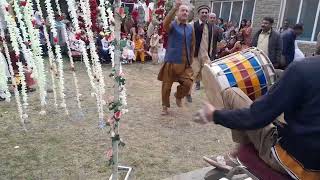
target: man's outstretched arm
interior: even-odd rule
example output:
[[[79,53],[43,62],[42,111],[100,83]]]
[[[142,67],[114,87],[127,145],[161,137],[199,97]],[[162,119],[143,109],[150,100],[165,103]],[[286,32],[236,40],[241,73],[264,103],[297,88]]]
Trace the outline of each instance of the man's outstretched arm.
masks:
[[[282,113],[296,105],[299,101],[299,97],[303,95],[303,88],[304,90],[303,81],[303,74],[299,70],[296,63],[292,63],[284,73],[284,74],[280,81],[271,88],[268,93],[256,101],[248,108],[232,110],[218,110],[214,111],[213,116],[213,121],[216,123],[231,129],[245,130],[249,130],[258,129],[264,127],[272,122],[277,117]]]

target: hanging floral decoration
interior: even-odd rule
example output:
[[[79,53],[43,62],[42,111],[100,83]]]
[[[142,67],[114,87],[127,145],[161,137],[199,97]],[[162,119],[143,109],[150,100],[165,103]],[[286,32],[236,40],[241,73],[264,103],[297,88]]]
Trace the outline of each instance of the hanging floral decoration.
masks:
[[[58,42],[58,35],[57,31],[55,27],[56,24],[55,23],[54,15],[50,0],[45,0],[46,9],[47,9],[48,18],[52,35],[53,36],[53,40],[56,53],[56,60],[58,64],[59,85],[59,92],[62,103],[59,105],[65,109],[66,114],[69,114],[67,108],[66,102],[65,100],[65,96],[64,89],[65,91],[64,82],[63,61],[62,59],[61,48]]]
[[[72,24],[75,29],[75,35],[80,47],[84,63],[85,63],[87,73],[89,78],[90,84],[92,88],[92,95],[95,96],[96,90],[96,85],[94,81],[94,77],[92,71],[91,65],[90,64],[88,55],[86,49],[86,45],[83,39],[81,39],[81,28],[80,24],[81,24],[77,15],[77,12],[81,12],[81,8],[77,6],[74,0],[69,0],[67,1],[68,5],[68,8],[69,12],[72,22]],[[76,12],[75,6],[77,9],[77,10]]]
[[[11,95],[9,91],[8,82],[8,80],[9,76],[8,78],[5,68],[6,70],[7,66],[6,62],[2,53],[0,51],[0,86],[4,94],[4,99],[5,97],[6,102],[10,102],[10,99]]]
[[[98,5],[96,0],[89,0],[90,8],[92,24],[91,29],[92,31],[98,33],[100,31],[98,26],[97,17],[98,19],[98,14],[99,10]]]
[[[22,48],[22,52],[26,60],[28,69],[33,69],[34,65],[33,61],[30,60],[34,58],[33,57],[32,52],[28,48],[29,44],[28,35],[24,22],[22,20],[22,15],[21,15],[19,7],[16,1],[13,2],[14,11],[15,11],[17,15],[16,15],[19,25],[20,30],[16,27],[15,30],[16,35],[18,39],[17,40]],[[28,100],[26,80],[24,72],[24,65],[18,60],[16,64],[18,68],[18,80],[17,84],[20,84],[21,93],[22,99],[22,103],[24,111],[23,117],[26,118],[29,116],[24,112],[26,112],[28,105]],[[27,3],[20,4],[21,6],[25,6],[26,4]],[[32,75],[36,77],[37,77],[38,73],[33,73],[36,75]],[[22,37],[21,35],[21,31],[22,32]],[[24,37],[24,39],[21,38]]]
[[[76,97],[78,108],[81,109],[81,103],[80,98],[81,96],[78,84],[78,78],[75,71],[75,67],[73,58],[72,53],[70,46],[70,39],[68,35],[66,26],[64,24],[63,26],[63,30],[64,34],[63,34],[66,41],[67,51],[68,49],[68,55],[70,63],[70,67],[72,71],[73,80],[75,88],[76,93]],[[62,16],[59,3],[58,4],[58,0],[56,0],[56,6],[58,10],[59,15]]]
[[[5,0],[1,0],[0,3],[0,5],[4,14],[5,21],[7,22],[7,25],[10,37],[10,41],[13,49],[15,53],[15,58],[19,59],[20,54],[19,51],[19,45],[17,41],[15,40],[17,40],[15,28],[16,28],[14,19],[12,17],[9,13],[10,7],[10,6]],[[13,68],[11,59],[9,54],[7,54],[9,58],[7,58],[8,61],[9,71],[11,75],[11,79],[15,97],[16,101],[17,107],[18,112],[21,123],[24,129],[26,130],[25,124],[25,120],[26,116],[24,114],[23,107],[22,107],[20,94],[18,90],[18,84],[16,80],[15,75]],[[7,52],[8,48],[5,42],[5,44],[4,45]]]
[[[46,42],[48,53],[49,66],[51,78],[51,84],[53,93],[54,105],[56,108],[58,107],[57,100],[56,84],[55,80],[55,76],[58,76],[57,71],[55,60],[55,57],[53,53],[52,46],[50,42],[50,40],[46,25],[42,22],[43,31]],[[40,5],[40,1],[39,0],[35,0],[40,17],[40,18],[44,19],[43,13]],[[34,22],[33,20],[33,25],[35,25]]]
[[[111,5],[109,1],[106,1],[107,9],[107,15],[108,25],[104,30],[106,35],[110,37],[108,37],[109,47],[109,53],[111,57],[112,67],[116,66],[115,65],[114,60],[115,62],[115,53],[114,55],[115,47],[115,41],[113,41],[115,36],[114,37],[115,27],[115,22],[113,10],[112,3]],[[106,23],[105,21],[104,23]]]
[[[7,60],[9,69],[9,73],[10,73],[8,78],[10,78],[13,76],[10,76],[11,72],[10,68],[10,64],[11,60],[9,51],[7,41],[5,37],[5,34],[3,29],[0,29],[0,34],[1,42],[2,42],[5,53],[5,56]],[[11,93],[8,91],[7,93],[6,90],[8,88],[9,90],[9,87],[5,87],[5,84],[4,86],[2,86],[6,88],[4,88],[4,89],[6,93],[6,101],[9,102],[11,101]],[[7,78],[6,81],[8,80]],[[1,7],[1,3],[0,5]],[[6,65],[5,63],[4,65]],[[4,77],[3,75],[2,77]],[[6,85],[8,85],[7,83]]]
[[[84,14],[84,17],[86,28],[87,33],[89,41],[89,45],[91,54],[92,62],[92,68],[94,76],[97,82],[96,91],[97,106],[98,110],[99,120],[99,124],[103,121],[104,117],[103,106],[104,108],[105,102],[103,99],[105,92],[105,88],[104,77],[102,72],[101,63],[100,63],[95,44],[95,41],[93,37],[93,33],[91,28],[89,27],[92,27],[92,21],[91,17],[90,8],[86,8],[90,6],[90,1],[88,0],[83,0],[85,1],[80,1],[81,8]]]
[[[137,22],[139,18],[139,13],[137,9],[134,9],[131,14],[132,17],[135,22]]]
[[[35,27],[35,19],[33,15],[33,1],[31,0],[26,0],[26,3],[27,2],[25,6],[21,6],[22,12],[24,15],[24,21],[25,21],[31,43],[31,47],[33,56],[33,60],[35,65],[36,66],[32,69],[35,70],[38,76],[36,78],[39,89],[41,108],[40,114],[45,114],[46,99],[47,95],[46,86],[46,74],[45,70],[44,61],[42,57],[42,50],[39,37],[39,31],[40,30]]]
[[[21,92],[23,104],[22,104],[24,109],[26,110],[28,105],[28,98],[26,90],[27,90],[26,80],[24,74],[24,66],[21,62],[17,62],[17,64],[19,72],[20,82],[21,88]]]
[[[35,65],[34,61],[32,61],[33,57],[32,57],[33,55],[29,48],[27,47],[31,45],[31,42],[29,38],[29,35],[27,31],[25,23],[23,21],[22,12],[21,14],[20,8],[17,2],[18,1],[13,1],[13,8],[16,15],[16,18],[19,24],[19,34],[22,33],[22,36],[18,37],[19,38],[18,41],[20,43],[20,47],[21,45],[23,51],[22,51],[26,61],[28,69],[31,70]],[[37,78],[38,77],[37,70],[36,70],[31,73],[33,73],[33,77]],[[26,7],[26,1],[24,1],[23,5],[19,5],[24,7],[25,5]]]

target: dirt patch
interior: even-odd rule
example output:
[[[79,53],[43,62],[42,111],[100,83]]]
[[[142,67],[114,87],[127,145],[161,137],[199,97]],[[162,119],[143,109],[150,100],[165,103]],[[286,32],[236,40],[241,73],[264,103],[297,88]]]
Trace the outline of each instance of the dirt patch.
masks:
[[[105,152],[111,145],[110,139],[107,132],[99,129],[95,101],[91,96],[91,90],[84,64],[77,61],[76,65],[83,108],[78,110],[76,103],[71,72],[65,66],[66,95],[67,105],[71,114],[67,117],[62,109],[56,110],[53,105],[53,96],[51,92],[48,97],[47,116],[39,116],[39,95],[37,91],[30,94],[28,112],[30,121],[27,125],[29,131],[25,134],[20,126],[14,100],[10,103],[0,102],[0,179],[105,179],[111,174],[111,167],[107,166]],[[127,145],[120,151],[120,161],[122,165],[134,167],[134,175],[135,179],[157,180],[172,176],[176,174],[187,172],[207,165],[200,159],[204,155],[212,155],[225,152],[233,146],[229,131],[219,126],[213,125],[199,125],[192,122],[192,114],[201,107],[201,102],[206,99],[204,90],[198,91],[193,94],[193,104],[186,104],[185,108],[180,109],[176,107],[173,95],[172,100],[171,116],[165,117],[161,116],[160,82],[156,80],[157,74],[160,67],[147,64],[124,65],[127,82],[127,89],[129,109],[129,113],[123,117],[121,127],[121,135]],[[108,77],[111,67],[103,66],[108,94],[112,95],[112,82]],[[176,92],[174,87],[172,93]]]

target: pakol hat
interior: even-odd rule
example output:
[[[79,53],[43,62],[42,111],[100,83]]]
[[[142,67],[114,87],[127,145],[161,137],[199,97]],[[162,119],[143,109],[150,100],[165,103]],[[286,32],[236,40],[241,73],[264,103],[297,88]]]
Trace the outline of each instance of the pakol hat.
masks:
[[[197,10],[198,13],[203,9],[209,10],[207,11],[210,12],[210,7],[206,5],[200,5]]]

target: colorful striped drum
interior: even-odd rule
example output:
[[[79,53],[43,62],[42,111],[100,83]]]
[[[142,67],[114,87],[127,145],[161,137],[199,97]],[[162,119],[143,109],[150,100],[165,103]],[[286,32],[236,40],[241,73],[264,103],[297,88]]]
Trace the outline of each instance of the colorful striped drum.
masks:
[[[222,102],[221,92],[226,89],[232,87],[236,87],[240,88],[243,92],[247,94],[250,99],[254,100],[265,94],[270,86],[275,82],[275,72],[271,62],[263,53],[263,52],[256,48],[251,48],[246,50],[232,54],[222,58],[215,61],[209,65],[205,65],[203,72],[203,81],[207,95],[211,103],[220,108],[224,108],[223,101]]]

